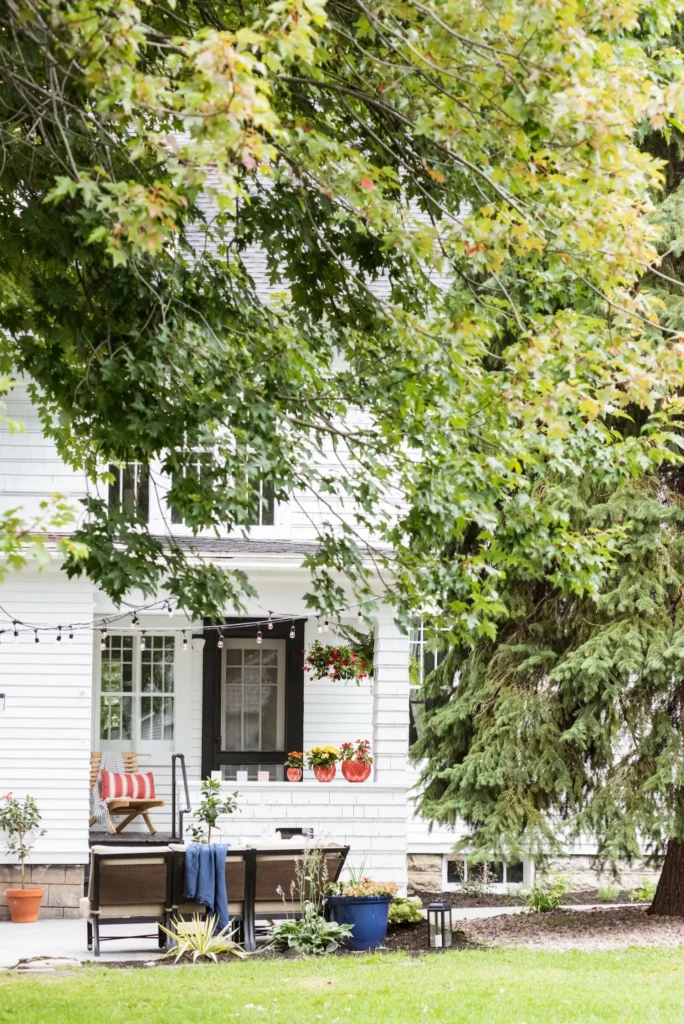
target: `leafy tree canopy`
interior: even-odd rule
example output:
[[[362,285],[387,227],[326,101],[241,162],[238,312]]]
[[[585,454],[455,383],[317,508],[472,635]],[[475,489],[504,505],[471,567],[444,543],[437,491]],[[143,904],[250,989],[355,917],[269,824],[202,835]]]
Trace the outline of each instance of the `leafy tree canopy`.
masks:
[[[342,578],[367,602],[373,578],[361,535],[372,526],[375,566],[401,615],[420,604],[440,610],[454,637],[494,634],[496,620],[510,611],[501,592],[512,572],[551,582],[568,601],[598,589],[620,534],[609,517],[578,517],[574,495],[589,465],[598,488],[616,489],[658,464],[672,451],[671,419],[679,412],[682,346],[674,327],[656,330],[659,306],[635,285],[657,261],[658,227],[648,218],[663,175],[658,161],[635,145],[636,130],[668,130],[683,102],[678,57],[673,51],[668,76],[655,73],[647,52],[671,27],[675,6],[666,0],[560,2],[395,0],[279,0],[271,5],[199,0],[8,0],[1,9],[0,320],[5,368],[31,376],[32,394],[64,459],[96,476],[111,461],[162,459],[164,472],[176,474],[169,501],[195,530],[243,523],[254,505],[254,482],[263,479],[284,500],[313,487],[333,509],[312,566],[312,607],[331,610],[343,603]],[[151,536],[135,512],[111,510],[95,499],[76,538],[89,549],[67,557],[68,573],[88,573],[116,600],[134,585],[149,593],[163,583],[190,612],[222,612],[250,588],[245,577],[192,561],[173,541]],[[265,253],[280,300],[262,303],[245,267],[245,251],[256,243]],[[179,474],[198,451],[212,453],[200,474]],[[639,430],[620,431],[642,407],[653,412]],[[341,498],[351,510],[344,525],[335,516]],[[207,245],[192,245],[199,225]]]

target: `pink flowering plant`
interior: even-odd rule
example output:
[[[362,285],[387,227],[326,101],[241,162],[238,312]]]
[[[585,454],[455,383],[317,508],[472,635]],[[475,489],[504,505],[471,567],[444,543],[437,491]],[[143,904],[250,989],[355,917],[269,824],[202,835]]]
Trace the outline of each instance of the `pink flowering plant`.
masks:
[[[323,645],[316,640],[307,653],[304,666],[314,679],[328,678],[334,681],[344,681],[353,680],[359,685],[360,681],[367,678],[372,670],[372,666],[349,645]]]
[[[395,897],[399,887],[397,883],[392,881],[385,882],[375,881],[368,876],[352,877],[348,880],[329,883],[326,889],[326,894],[359,898],[360,897]]]
[[[364,740],[358,739],[354,742],[348,741],[342,743],[340,746],[341,757],[343,761],[356,761],[369,766],[373,764],[373,758],[370,753],[371,745],[369,740]]]

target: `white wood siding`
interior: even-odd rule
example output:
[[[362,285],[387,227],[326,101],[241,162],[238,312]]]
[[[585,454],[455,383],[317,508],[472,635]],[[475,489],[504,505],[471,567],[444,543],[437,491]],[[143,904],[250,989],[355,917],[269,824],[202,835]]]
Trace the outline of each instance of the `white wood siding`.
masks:
[[[76,634],[72,646],[64,639],[59,645],[44,636],[36,646],[32,636],[23,634],[16,645],[4,634],[0,639],[0,692],[5,693],[5,710],[0,712],[0,794],[10,791],[21,797],[28,793],[37,799],[48,834],[38,840],[31,860],[37,864],[86,862],[88,846],[89,776],[92,676],[92,644],[90,634]],[[69,581],[54,568],[42,572],[28,571],[9,576],[0,588],[0,604],[12,614],[31,622],[53,624],[58,613],[65,623],[89,621],[93,613],[93,587],[89,582]]]

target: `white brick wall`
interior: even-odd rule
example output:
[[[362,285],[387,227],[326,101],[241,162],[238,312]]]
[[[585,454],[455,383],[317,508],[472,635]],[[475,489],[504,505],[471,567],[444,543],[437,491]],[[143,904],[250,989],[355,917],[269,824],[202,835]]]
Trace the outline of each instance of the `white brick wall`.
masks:
[[[254,841],[273,835],[278,826],[313,828],[315,836],[328,837],[350,846],[350,862],[359,869],[363,863],[365,872],[376,880],[397,882],[403,889],[406,884],[406,794],[403,787],[369,782],[354,785],[338,779],[328,784],[316,782],[223,784],[225,792],[238,791],[239,813],[220,820],[222,838],[228,842]],[[195,786],[191,788],[191,802],[196,807],[199,801],[199,788]]]

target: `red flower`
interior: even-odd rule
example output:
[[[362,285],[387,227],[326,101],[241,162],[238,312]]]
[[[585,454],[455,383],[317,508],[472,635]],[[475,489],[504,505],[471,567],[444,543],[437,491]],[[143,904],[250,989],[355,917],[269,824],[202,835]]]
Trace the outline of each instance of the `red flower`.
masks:
[[[374,184],[370,179],[366,178],[362,178],[361,183],[362,187],[370,191],[374,189]]]

